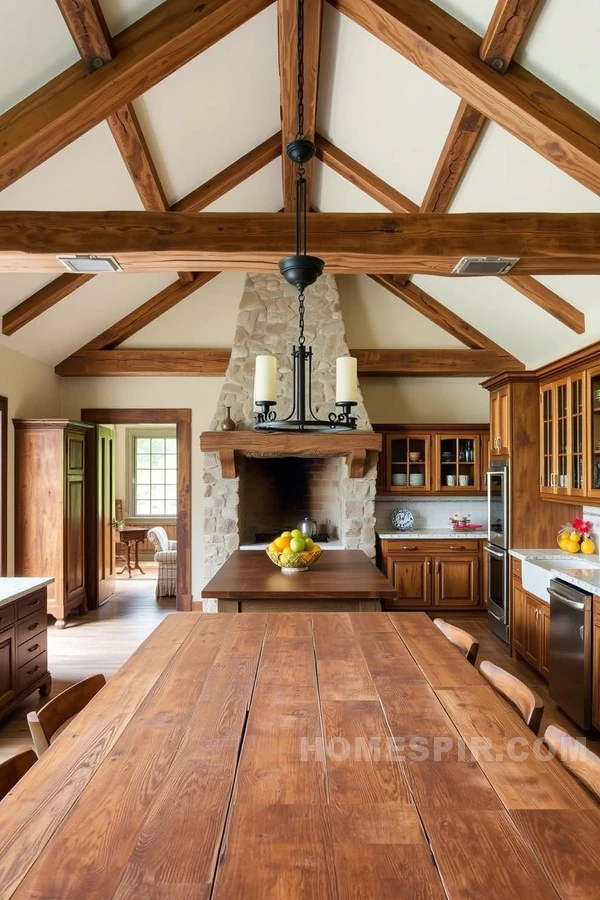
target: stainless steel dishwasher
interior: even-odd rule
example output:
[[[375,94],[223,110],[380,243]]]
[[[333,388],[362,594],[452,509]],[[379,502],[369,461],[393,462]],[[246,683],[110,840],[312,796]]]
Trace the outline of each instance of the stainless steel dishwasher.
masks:
[[[555,579],[550,581],[549,591],[550,601],[550,667],[549,687],[550,695],[560,709],[585,731],[591,727],[592,676],[592,595],[567,583]]]

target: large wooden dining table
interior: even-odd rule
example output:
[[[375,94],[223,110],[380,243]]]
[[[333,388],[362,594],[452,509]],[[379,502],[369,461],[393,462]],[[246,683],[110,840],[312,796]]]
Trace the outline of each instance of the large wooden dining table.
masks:
[[[18,900],[238,900],[361,898],[597,898],[600,894],[600,808],[557,761],[534,754],[534,736],[422,613],[258,613],[223,615],[183,613],[169,616],[70,725],[0,805],[0,897]]]

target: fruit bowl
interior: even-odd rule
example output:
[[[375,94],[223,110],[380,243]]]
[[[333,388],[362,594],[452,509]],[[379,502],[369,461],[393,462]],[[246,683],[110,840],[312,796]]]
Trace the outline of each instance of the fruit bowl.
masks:
[[[321,548],[294,553],[286,553],[283,551],[273,551],[267,547],[266,552],[270,560],[276,565],[280,567],[283,573],[290,574],[298,572],[307,571],[312,564],[318,560],[322,552]]]

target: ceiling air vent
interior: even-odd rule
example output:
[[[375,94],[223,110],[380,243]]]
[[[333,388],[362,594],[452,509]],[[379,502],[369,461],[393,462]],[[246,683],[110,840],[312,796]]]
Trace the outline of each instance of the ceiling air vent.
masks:
[[[109,272],[121,272],[122,268],[113,256],[107,255],[98,256],[96,255],[57,255],[56,258],[69,272],[80,274],[84,273],[89,274],[93,274]]]
[[[510,271],[515,264],[519,262],[519,258],[510,257],[463,257],[453,268],[453,274],[472,275],[503,275]]]

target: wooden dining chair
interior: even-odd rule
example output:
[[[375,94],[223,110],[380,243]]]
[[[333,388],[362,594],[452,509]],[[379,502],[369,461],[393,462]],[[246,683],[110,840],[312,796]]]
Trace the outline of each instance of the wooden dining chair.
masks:
[[[553,753],[578,781],[580,781],[600,802],[600,757],[595,754],[560,727],[555,725],[549,725],[545,731],[543,740]]]
[[[474,666],[477,656],[479,647],[479,643],[472,635],[460,628],[451,624],[440,618],[435,618],[434,623],[450,642],[459,649],[470,663]]]
[[[39,758],[48,748],[52,738],[60,728],[81,711],[106,683],[105,677],[101,674],[96,674],[85,679],[70,687],[51,700],[36,712],[30,712],[27,717],[30,730],[36,752]]]
[[[544,710],[544,704],[540,697],[528,686],[507,671],[487,660],[483,660],[480,665],[479,670],[482,675],[502,697],[510,703],[519,713],[525,722],[534,734],[538,734]]]
[[[33,749],[29,748],[20,748],[14,755],[4,762],[0,764],[0,800],[2,800],[24,775],[37,761],[37,757]]]

